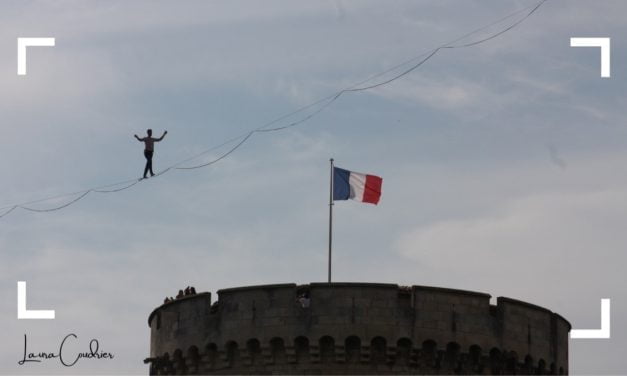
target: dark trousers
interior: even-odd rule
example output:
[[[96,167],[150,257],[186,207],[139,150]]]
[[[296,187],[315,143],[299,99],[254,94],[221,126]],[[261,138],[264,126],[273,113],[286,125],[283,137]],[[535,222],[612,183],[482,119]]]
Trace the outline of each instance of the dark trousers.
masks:
[[[152,168],[152,159],[154,152],[148,150],[144,150],[144,155],[146,159],[146,164],[143,175],[145,179],[147,176],[148,171],[150,171],[151,176],[155,176],[154,175]]]

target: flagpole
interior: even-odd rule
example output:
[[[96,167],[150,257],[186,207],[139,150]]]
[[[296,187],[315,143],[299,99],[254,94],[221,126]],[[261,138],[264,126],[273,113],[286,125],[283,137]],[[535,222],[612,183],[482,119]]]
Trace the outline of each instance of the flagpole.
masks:
[[[334,184],[333,180],[334,176],[334,160],[332,157],[330,160],[330,185],[329,208],[329,242],[328,247],[329,245],[328,252],[328,283],[331,284],[332,252],[332,220],[333,198],[333,192]]]

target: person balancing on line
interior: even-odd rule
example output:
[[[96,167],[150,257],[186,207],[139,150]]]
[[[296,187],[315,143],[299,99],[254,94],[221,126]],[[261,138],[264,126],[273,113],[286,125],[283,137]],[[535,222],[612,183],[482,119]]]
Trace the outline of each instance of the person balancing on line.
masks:
[[[163,135],[159,138],[152,138],[152,130],[148,128],[147,133],[147,137],[140,138],[136,135],[133,136],[140,142],[144,142],[145,146],[144,155],[146,159],[146,165],[144,171],[143,178],[147,178],[148,171],[150,171],[151,177],[155,175],[152,169],[152,159],[154,152],[154,142],[158,142],[162,140],[168,132],[164,131]]]

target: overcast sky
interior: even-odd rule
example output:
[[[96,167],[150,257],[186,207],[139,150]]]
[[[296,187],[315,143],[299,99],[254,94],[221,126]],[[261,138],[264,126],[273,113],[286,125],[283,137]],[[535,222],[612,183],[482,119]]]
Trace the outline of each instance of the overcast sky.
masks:
[[[201,292],[252,284],[325,282],[326,276],[329,157],[334,157],[339,167],[383,176],[383,196],[378,207],[350,201],[335,204],[334,279],[464,288],[524,300],[560,313],[579,329],[600,327],[600,298],[612,298],[612,340],[570,340],[571,373],[625,373],[627,366],[626,282],[627,136],[624,112],[627,107],[627,2],[621,1],[549,1],[517,28],[489,42],[470,48],[441,51],[416,71],[382,88],[345,95],[307,123],[281,132],[256,135],[229,157],[209,168],[171,172],[116,194],[93,194],[61,211],[40,214],[17,210],[0,220],[0,323],[0,373],[148,373],[142,360],[149,355],[148,314],[164,300],[189,284]],[[0,207],[138,177],[143,169],[142,145],[132,137],[152,127],[157,135],[169,131],[164,141],[156,145],[155,170],[161,169],[416,56],[536,2],[503,0],[337,1],[279,1],[107,1],[3,2],[0,6],[0,111],[2,115]],[[112,361],[83,361],[69,369],[56,362],[19,366],[25,332],[33,351],[54,351],[67,333],[77,333],[81,350],[92,337],[117,357]],[[612,78],[600,79],[599,49],[569,47],[569,37],[612,37]],[[16,320],[16,281],[27,281],[29,309],[56,309],[56,320]],[[16,76],[16,37],[56,37],[56,46],[28,49],[28,76]],[[511,18],[465,40],[469,42],[496,33],[519,18]],[[206,162],[228,150],[233,143],[188,163]],[[32,206],[45,209],[68,202],[66,198]]]

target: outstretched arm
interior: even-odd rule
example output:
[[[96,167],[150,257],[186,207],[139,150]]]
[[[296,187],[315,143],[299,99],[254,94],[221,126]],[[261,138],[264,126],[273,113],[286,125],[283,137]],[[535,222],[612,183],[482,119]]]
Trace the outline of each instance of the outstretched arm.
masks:
[[[159,138],[158,138],[154,140],[158,142],[162,140],[163,140],[163,139],[168,132],[166,131],[164,131],[163,135]]]
[[[142,141],[144,140],[140,138],[135,134],[134,136],[137,140],[141,142]]]

